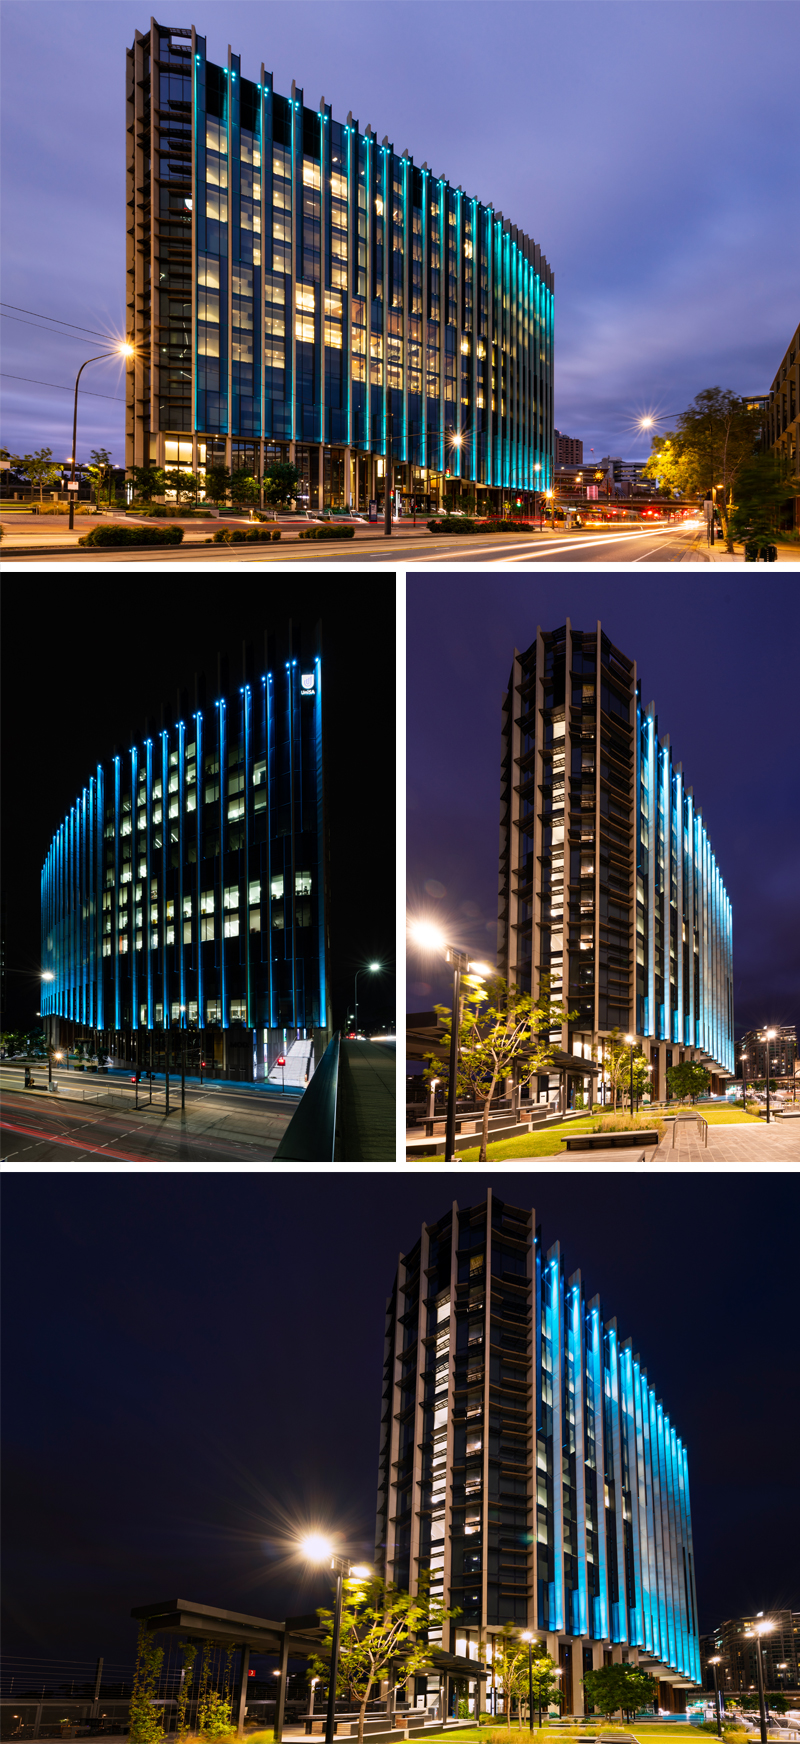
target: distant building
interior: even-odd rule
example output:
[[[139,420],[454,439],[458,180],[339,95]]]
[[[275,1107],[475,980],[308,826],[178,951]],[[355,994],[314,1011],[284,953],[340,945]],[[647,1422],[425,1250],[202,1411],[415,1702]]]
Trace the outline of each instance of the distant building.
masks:
[[[714,1689],[713,1667],[708,1662],[718,1655],[721,1661],[717,1669],[720,1692],[729,1699],[758,1690],[755,1625],[760,1618],[751,1616],[726,1620],[715,1630],[699,1638],[703,1686],[708,1690]],[[774,1627],[761,1637],[765,1688],[771,1693],[798,1689],[800,1685],[798,1673],[798,1644],[800,1640],[800,1612],[788,1610],[770,1611],[766,1618]]]
[[[603,498],[615,497],[625,499],[638,494],[655,494],[657,489],[656,481],[642,477],[646,461],[626,461],[620,457],[606,456],[583,464],[558,461],[558,440],[556,440],[557,461],[554,475],[557,494],[574,491],[581,495]]]
[[[783,525],[788,528],[800,528],[800,325],[796,330],[773,381],[765,414],[765,446],[775,456],[784,455],[788,461],[796,483],[793,496],[789,496],[783,515]]]
[[[581,466],[583,462],[583,442],[579,439],[575,439],[554,430],[554,461],[556,466]]]
[[[793,1076],[797,1054],[797,1034],[795,1025],[782,1026],[770,1026],[775,1028],[774,1039],[768,1043],[763,1038],[766,1031],[759,1029],[747,1032],[742,1038],[737,1054],[737,1077],[741,1080],[743,1073],[741,1056],[746,1055],[746,1078],[748,1082],[759,1079],[789,1077]],[[769,1071],[767,1067],[767,1051],[769,1047]]]

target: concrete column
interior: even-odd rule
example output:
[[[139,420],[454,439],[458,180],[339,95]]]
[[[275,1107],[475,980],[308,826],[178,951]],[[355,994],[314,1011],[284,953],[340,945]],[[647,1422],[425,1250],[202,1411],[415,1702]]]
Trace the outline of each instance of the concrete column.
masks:
[[[284,1630],[281,1648],[277,1699],[274,1726],[274,1744],[281,1744],[282,1732],[284,1723],[286,1688],[288,1675],[289,1639],[288,1633]]]
[[[344,490],[345,506],[349,508],[352,507],[352,477],[351,473],[352,461],[352,451],[350,446],[346,446],[344,450]]]
[[[247,1687],[249,1663],[249,1644],[244,1644],[241,1649],[241,1660],[240,1683],[238,1698],[237,1734],[238,1738],[243,1738],[247,1693]]]

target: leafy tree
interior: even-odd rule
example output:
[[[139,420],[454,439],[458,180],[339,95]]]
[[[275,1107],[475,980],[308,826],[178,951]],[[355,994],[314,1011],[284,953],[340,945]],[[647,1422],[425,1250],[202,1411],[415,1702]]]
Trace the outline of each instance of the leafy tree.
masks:
[[[186,1716],[188,1707],[190,1689],[193,1677],[194,1667],[198,1649],[196,1644],[191,1642],[182,1642],[184,1665],[177,1700],[177,1736],[178,1744],[187,1736]]]
[[[776,1714],[785,1714],[788,1710],[788,1705],[785,1697],[782,1693],[778,1693],[769,1697],[769,1706]]]
[[[527,1705],[529,1693],[529,1675],[528,1644],[522,1640],[508,1624],[493,1640],[492,1662],[495,1678],[503,1694],[506,1722],[510,1727],[512,1706],[516,1700],[519,1714],[523,1702]],[[541,1709],[559,1694],[553,1659],[547,1653],[544,1641],[537,1640],[531,1643],[531,1678],[533,1689],[534,1705]]]
[[[197,491],[197,478],[192,472],[177,468],[166,470],[164,477],[166,488],[175,491],[178,502],[196,497]]]
[[[693,1104],[697,1096],[706,1090],[710,1082],[710,1074],[704,1067],[695,1062],[686,1061],[667,1070],[667,1080],[671,1093],[683,1100],[686,1096],[690,1096]]]
[[[641,1045],[637,1045],[633,1053],[633,1094],[635,1099],[639,1100],[645,1092],[649,1090],[651,1079],[649,1064],[643,1053]],[[628,1044],[625,1051],[625,1068],[622,1074],[622,1088],[630,1100],[630,1082],[631,1064],[630,1045]]]
[[[741,467],[736,484],[736,505],[731,520],[733,536],[738,539],[768,543],[778,529],[781,509],[786,502],[798,493],[797,481],[792,472],[790,458],[783,454],[775,455],[767,453],[755,456]]]
[[[28,478],[33,488],[38,484],[40,495],[40,506],[43,501],[43,490],[45,486],[52,486],[62,478],[62,466],[52,461],[52,448],[42,448],[41,450],[22,456],[13,455],[9,457],[14,468]]]
[[[231,475],[229,469],[223,464],[215,464],[207,467],[205,477],[205,492],[207,500],[215,502],[222,502],[226,499],[231,483]]]
[[[144,1620],[139,1629],[134,1677],[130,1704],[129,1737],[131,1744],[159,1744],[164,1737],[163,1724],[163,1711],[154,1706],[163,1659],[163,1649],[157,1648]]]
[[[429,1578],[420,1578],[420,1592],[414,1597],[376,1576],[366,1580],[349,1579],[344,1582],[337,1688],[337,1695],[347,1695],[358,1711],[358,1744],[363,1744],[364,1718],[372,1690],[385,1679],[392,1691],[400,1688],[430,1662],[430,1651],[422,1633],[459,1614],[430,1599]],[[317,1611],[325,1630],[322,1647],[330,1655],[332,1643],[333,1613],[321,1608]],[[310,1671],[327,1682],[330,1677],[330,1665],[316,1658],[311,1661]]]
[[[212,1660],[215,1644],[210,1640],[204,1642],[203,1658],[201,1664],[197,1717],[198,1733],[205,1739],[216,1739],[231,1736],[234,1730],[232,1722],[232,1673],[233,1647],[229,1647],[226,1657],[221,1689],[216,1688],[212,1680]]]
[[[624,1084],[625,1072],[630,1070],[630,1053],[629,1046],[620,1036],[618,1026],[614,1026],[603,1044],[602,1062],[610,1081],[613,1098],[613,1107],[616,1112],[620,1086]]]
[[[716,387],[702,391],[679,417],[677,429],[654,439],[653,450],[645,469],[646,476],[665,476],[674,487],[704,496],[709,490],[713,491],[728,551],[734,552],[730,517],[736,483],[742,467],[752,461],[761,423],[761,413],[748,408],[747,402],[730,391]]]
[[[257,506],[260,496],[260,489],[258,481],[255,477],[241,470],[237,470],[231,475],[230,492],[233,503],[243,506]]]
[[[264,501],[273,507],[296,500],[299,481],[299,472],[293,464],[286,462],[271,462],[264,474]]]
[[[99,506],[102,499],[103,486],[110,492],[110,485],[113,466],[111,454],[105,449],[91,451],[91,465],[86,469],[94,483],[96,504]]]
[[[544,1034],[576,1015],[550,1002],[548,987],[537,1002],[514,986],[509,987],[501,977],[495,975],[484,982],[468,981],[460,1016],[457,1095],[470,1096],[483,1106],[479,1161],[486,1161],[490,1102],[498,1084],[514,1071],[522,1084],[552,1065],[553,1048]],[[449,1078],[449,1041],[452,1028],[452,1014],[447,1007],[434,1007],[445,1031],[448,1057],[444,1064],[438,1055],[427,1055],[427,1077]]]
[[[608,1717],[621,1710],[624,1715],[634,1715],[639,1709],[655,1702],[656,1688],[654,1679],[633,1665],[613,1663],[584,1673],[584,1688],[590,1703]]]
[[[135,495],[145,501],[151,501],[153,497],[162,495],[165,487],[165,475],[163,470],[153,465],[142,467],[132,466],[128,469],[134,488]]]

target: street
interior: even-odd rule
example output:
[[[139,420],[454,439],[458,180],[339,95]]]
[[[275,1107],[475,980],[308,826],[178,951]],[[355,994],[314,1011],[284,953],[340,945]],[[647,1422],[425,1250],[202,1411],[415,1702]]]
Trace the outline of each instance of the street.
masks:
[[[166,1115],[164,1079],[154,1080],[152,1105],[148,1101],[149,1089],[145,1079],[140,1084],[137,1111],[133,1085],[120,1079],[101,1080],[94,1076],[60,1074],[58,1096],[47,1092],[47,1065],[33,1067],[35,1090],[20,1089],[20,1070],[13,1068],[0,1070],[2,1105],[0,1116],[0,1159],[20,1164],[106,1160],[130,1162],[263,1162],[271,1159],[299,1100],[298,1096],[225,1086],[186,1086],[186,1110],[180,1107],[180,1080],[170,1079],[170,1113]]]
[[[710,560],[703,530],[674,526],[553,533],[549,530],[525,535],[460,535],[430,534],[424,526],[406,529],[396,526],[391,539],[369,526],[359,526],[352,542],[305,542],[294,536],[274,545],[208,545],[190,536],[179,548],[81,548],[67,542],[68,535],[55,536],[27,534],[25,542],[17,543],[13,532],[7,532],[2,552],[4,568],[32,564],[45,570],[65,564],[100,565],[123,563],[165,569],[186,565],[219,567],[237,565],[272,567],[299,564],[306,568],[367,565],[392,567],[477,564],[487,569],[505,565],[609,563],[665,564],[679,562],[705,564]]]

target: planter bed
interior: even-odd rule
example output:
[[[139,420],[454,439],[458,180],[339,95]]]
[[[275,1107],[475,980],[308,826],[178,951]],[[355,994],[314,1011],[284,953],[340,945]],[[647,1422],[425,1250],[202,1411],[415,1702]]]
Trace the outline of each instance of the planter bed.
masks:
[[[620,1132],[580,1133],[561,1140],[567,1150],[606,1150],[612,1148],[625,1148],[638,1146],[657,1145],[659,1141],[658,1131],[642,1129],[638,1131],[632,1130]]]

